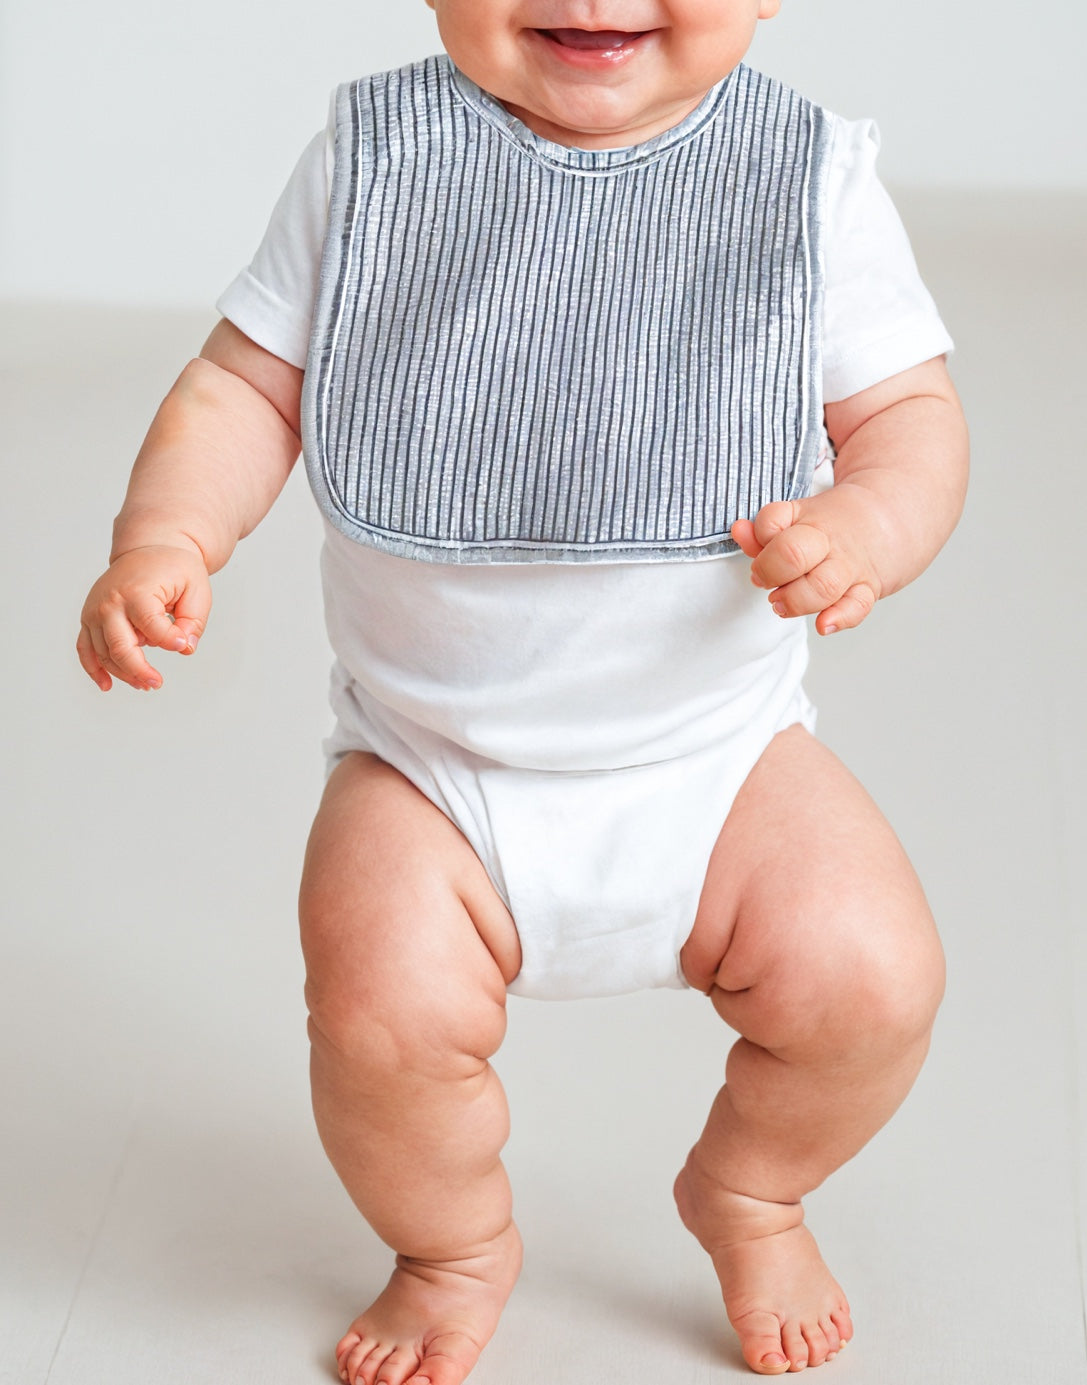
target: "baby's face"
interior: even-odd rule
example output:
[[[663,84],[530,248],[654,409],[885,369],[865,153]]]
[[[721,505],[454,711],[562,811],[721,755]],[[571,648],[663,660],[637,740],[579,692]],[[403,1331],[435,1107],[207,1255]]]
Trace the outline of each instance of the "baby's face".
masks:
[[[742,58],[749,46],[759,19],[775,15],[781,0],[426,0],[435,11],[443,43],[456,66],[537,134],[561,144],[590,148],[621,147],[642,142],[680,122]]]

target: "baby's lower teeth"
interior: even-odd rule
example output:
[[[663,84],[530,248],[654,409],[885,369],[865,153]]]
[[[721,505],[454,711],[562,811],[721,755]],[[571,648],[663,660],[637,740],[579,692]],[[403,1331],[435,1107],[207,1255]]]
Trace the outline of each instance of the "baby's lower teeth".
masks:
[[[554,29],[546,31],[562,45],[585,50],[608,50],[620,47],[638,35],[623,31],[586,31],[575,29]]]

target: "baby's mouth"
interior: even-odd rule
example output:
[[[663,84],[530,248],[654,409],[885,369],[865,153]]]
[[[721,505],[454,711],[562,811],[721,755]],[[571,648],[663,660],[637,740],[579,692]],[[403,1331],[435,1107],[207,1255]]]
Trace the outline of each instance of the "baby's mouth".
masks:
[[[595,31],[566,28],[546,29],[538,31],[559,45],[581,51],[615,51],[627,47],[642,36],[645,31],[634,32],[601,30]]]

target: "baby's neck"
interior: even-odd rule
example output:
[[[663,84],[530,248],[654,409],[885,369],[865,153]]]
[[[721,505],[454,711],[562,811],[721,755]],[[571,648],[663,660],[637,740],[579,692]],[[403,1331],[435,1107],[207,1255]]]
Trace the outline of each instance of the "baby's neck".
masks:
[[[693,99],[688,100],[656,118],[650,119],[641,124],[620,130],[582,130],[554,123],[543,116],[508,102],[498,102],[502,107],[539,137],[568,148],[591,150],[624,149],[642,144],[679,125],[704,101],[709,92],[703,92]]]

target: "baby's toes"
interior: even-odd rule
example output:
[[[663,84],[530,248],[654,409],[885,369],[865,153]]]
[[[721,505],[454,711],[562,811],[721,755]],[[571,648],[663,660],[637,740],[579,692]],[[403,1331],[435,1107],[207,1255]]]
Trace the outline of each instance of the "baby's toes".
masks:
[[[420,1360],[418,1352],[412,1347],[398,1347],[388,1355],[375,1375],[374,1385],[401,1385],[414,1375]]]
[[[809,1366],[815,1367],[823,1364],[826,1360],[831,1349],[826,1333],[821,1323],[816,1322],[802,1325],[802,1331],[807,1347],[807,1357]]]
[[[809,1347],[802,1328],[798,1322],[786,1322],[781,1331],[781,1342],[790,1363],[789,1367],[793,1372],[805,1369],[809,1363]]]
[[[827,1360],[836,1355],[841,1345],[841,1340],[837,1327],[830,1316],[820,1320],[820,1325],[827,1343]]]
[[[752,1370],[765,1375],[776,1375],[785,1373],[789,1368],[780,1322],[773,1313],[756,1311],[732,1322],[739,1336],[744,1360]]]
[[[362,1340],[359,1333],[350,1330],[340,1341],[335,1348],[335,1354],[338,1370],[341,1380],[345,1381],[349,1380],[348,1369],[348,1362],[352,1354],[356,1352],[360,1345]]]
[[[350,1385],[374,1385],[379,1369],[392,1350],[386,1345],[376,1344],[372,1339],[362,1338],[356,1347],[349,1352],[343,1364],[342,1378]]]

